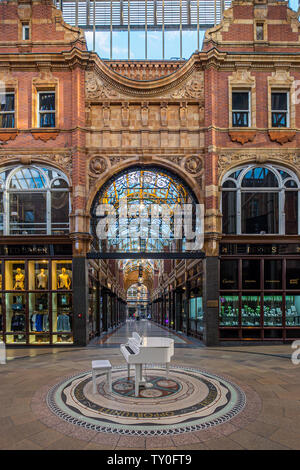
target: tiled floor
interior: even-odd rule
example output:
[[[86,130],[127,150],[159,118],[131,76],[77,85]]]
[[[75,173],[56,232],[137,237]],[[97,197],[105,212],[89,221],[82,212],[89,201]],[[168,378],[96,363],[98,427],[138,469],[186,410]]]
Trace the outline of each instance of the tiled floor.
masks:
[[[167,331],[148,322],[140,322],[139,325],[128,323],[107,338],[103,345],[97,344],[87,348],[61,349],[8,349],[8,361],[6,365],[0,365],[0,449],[146,449],[300,449],[300,365],[293,365],[291,361],[292,349],[290,345],[243,346],[233,346],[213,348],[197,347],[197,343],[175,335],[175,354],[171,364],[202,369],[221,376],[229,376],[247,395],[252,391],[260,397],[261,409],[257,411],[250,398],[249,408],[250,414],[252,409],[254,420],[250,421],[240,416],[225,424],[226,428],[217,425],[209,432],[205,430],[183,435],[147,438],[136,436],[121,436],[103,433],[96,436],[87,430],[79,429],[67,435],[66,427],[69,425],[53,415],[48,417],[42,398],[49,387],[64,378],[89,369],[91,360],[96,358],[109,359],[113,365],[126,364],[119,350],[119,344],[125,341],[135,327],[144,335],[163,336],[168,335]]]

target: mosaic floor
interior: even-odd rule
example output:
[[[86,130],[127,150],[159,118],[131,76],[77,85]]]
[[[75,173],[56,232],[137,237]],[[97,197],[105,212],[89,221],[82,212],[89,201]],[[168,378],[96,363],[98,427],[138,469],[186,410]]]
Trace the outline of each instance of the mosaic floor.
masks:
[[[168,380],[165,370],[158,366],[152,365],[144,370],[145,385],[140,388],[139,397],[134,397],[134,382],[132,378],[127,379],[127,366],[112,367],[112,392],[109,392],[105,374],[100,374],[97,378],[97,393],[93,394],[91,371],[86,371],[64,379],[33,399],[33,409],[36,405],[40,415],[41,407],[41,399],[46,401],[48,408],[48,413],[42,413],[45,420],[49,426],[49,413],[60,420],[52,423],[65,422],[74,427],[78,427],[97,433],[108,433],[133,436],[159,436],[174,435],[206,430],[223,425],[238,415],[243,411],[246,420],[245,408],[247,401],[245,392],[237,385],[228,379],[199,369],[179,366],[171,367]],[[257,406],[257,400],[251,396],[250,403],[253,418],[253,405]],[[71,428],[64,428],[69,432]]]

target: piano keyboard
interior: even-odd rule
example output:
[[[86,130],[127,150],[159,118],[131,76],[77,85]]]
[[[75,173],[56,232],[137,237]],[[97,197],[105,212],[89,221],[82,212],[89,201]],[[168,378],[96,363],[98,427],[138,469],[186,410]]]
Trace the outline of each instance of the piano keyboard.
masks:
[[[127,345],[125,345],[125,347],[128,351],[130,354],[135,354],[135,352]]]

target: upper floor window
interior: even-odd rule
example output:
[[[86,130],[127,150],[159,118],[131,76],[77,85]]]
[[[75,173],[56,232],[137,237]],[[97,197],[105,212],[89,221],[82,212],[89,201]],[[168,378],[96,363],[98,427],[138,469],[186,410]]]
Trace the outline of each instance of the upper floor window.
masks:
[[[241,92],[237,91],[232,91],[232,127],[250,127],[250,92],[246,91]]]
[[[251,165],[246,167],[236,169],[225,176],[222,187],[222,197],[223,233],[230,234],[300,234],[300,183],[296,175],[286,169],[269,165],[259,166]]]
[[[289,93],[287,92],[280,92],[276,91],[271,93],[271,112],[272,116],[271,120],[272,124],[272,127],[289,127],[289,105],[288,107]]]
[[[38,93],[38,126],[43,128],[46,127],[55,127],[55,112],[56,114],[55,105],[55,92],[46,92],[42,91]]]
[[[14,93],[1,93],[0,96],[0,128],[14,128],[15,126],[15,97]]]
[[[256,23],[256,40],[264,40],[264,24],[262,23]]]
[[[29,40],[30,38],[30,28],[28,23],[23,23],[22,26],[22,40]]]
[[[30,165],[30,166],[11,167],[4,169],[0,172],[0,233],[6,235],[38,235],[45,234],[60,235],[69,232],[69,186],[66,176],[60,171],[53,168]]]

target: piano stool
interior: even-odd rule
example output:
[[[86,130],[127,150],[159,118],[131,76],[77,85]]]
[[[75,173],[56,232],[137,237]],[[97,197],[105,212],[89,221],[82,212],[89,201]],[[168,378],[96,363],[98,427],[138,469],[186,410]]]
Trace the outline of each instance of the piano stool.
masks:
[[[92,361],[92,369],[93,389],[93,394],[97,394],[96,379],[96,375],[97,371],[104,372],[106,372],[107,376],[107,379],[109,387],[109,390],[111,393],[112,389],[112,381],[111,372],[112,368],[111,364],[109,360],[96,360]]]

